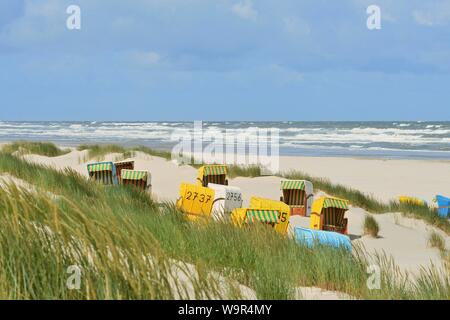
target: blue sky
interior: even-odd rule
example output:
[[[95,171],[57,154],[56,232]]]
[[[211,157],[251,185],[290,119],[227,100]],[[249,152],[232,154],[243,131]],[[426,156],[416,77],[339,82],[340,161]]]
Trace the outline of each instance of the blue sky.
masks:
[[[0,8],[0,120],[450,120],[450,0],[347,0],[335,1],[313,0],[107,0],[1,0]],[[382,30],[368,30],[366,26],[366,9],[371,3],[381,7]],[[81,30],[71,31],[66,28],[66,9],[71,3],[81,7]]]

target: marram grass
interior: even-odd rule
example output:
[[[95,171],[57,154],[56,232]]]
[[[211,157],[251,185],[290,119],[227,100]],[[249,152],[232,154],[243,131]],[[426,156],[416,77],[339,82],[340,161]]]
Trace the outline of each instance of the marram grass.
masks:
[[[64,150],[56,146],[55,144],[46,142],[36,142],[20,141],[16,141],[18,142],[13,142],[2,147],[2,151],[6,153],[11,153],[9,154],[15,153],[20,155],[27,154],[34,154],[46,156],[50,157],[54,157],[66,154],[70,152],[70,150]]]
[[[239,283],[253,289],[259,299],[290,299],[295,297],[295,288],[301,286],[314,286],[343,292],[360,299],[450,299],[450,277],[448,273],[440,273],[433,269],[425,270],[415,279],[397,275],[398,271],[388,258],[380,257],[378,263],[381,267],[381,290],[369,290],[366,283],[368,278],[367,270],[369,263],[364,250],[355,248],[353,256],[346,251],[323,247],[309,249],[280,236],[263,226],[239,229],[225,223],[212,223],[201,226],[187,222],[172,204],[157,204],[146,194],[126,187],[106,187],[87,180],[71,170],[62,172],[29,163],[8,154],[0,154],[0,172],[6,172],[33,185],[37,191],[19,189],[12,184],[0,190],[0,222],[2,229],[0,236],[0,298],[11,299],[117,299],[232,298],[241,297],[235,283]],[[67,289],[68,266],[79,265],[82,271],[79,291]],[[191,271],[193,266],[198,275]],[[227,279],[225,286],[221,279]]]

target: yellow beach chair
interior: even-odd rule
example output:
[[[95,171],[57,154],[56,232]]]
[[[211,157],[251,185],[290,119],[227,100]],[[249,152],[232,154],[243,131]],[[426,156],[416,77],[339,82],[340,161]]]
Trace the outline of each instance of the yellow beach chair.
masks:
[[[334,231],[343,234],[347,234],[348,224],[348,219],[345,218],[345,213],[348,209],[348,201],[346,200],[333,197],[321,197],[314,202],[310,219],[310,229],[315,230]]]
[[[180,184],[180,197],[176,203],[176,207],[183,212],[186,213],[188,219],[192,221],[205,220],[210,219],[214,202],[215,191],[212,189],[198,185],[185,183]]]
[[[304,180],[281,180],[281,187],[282,195],[279,200],[283,202],[290,206],[291,212],[291,216],[295,215],[306,216],[310,216],[313,202],[313,185],[311,182]]]
[[[256,197],[252,197],[250,200],[250,204],[249,209],[265,210],[269,210],[276,211],[278,215],[278,220],[274,228],[279,234],[286,235],[288,231],[290,216],[290,207],[286,204],[280,201]]]
[[[411,204],[420,206],[424,206],[426,205],[426,201],[423,200],[418,198],[406,196],[400,196],[399,198],[399,202],[405,204]]]
[[[200,167],[198,171],[198,175],[197,179],[198,183],[204,187],[208,187],[208,183],[212,183],[222,185],[228,185],[227,174],[228,169],[226,165],[206,165],[201,167]]]

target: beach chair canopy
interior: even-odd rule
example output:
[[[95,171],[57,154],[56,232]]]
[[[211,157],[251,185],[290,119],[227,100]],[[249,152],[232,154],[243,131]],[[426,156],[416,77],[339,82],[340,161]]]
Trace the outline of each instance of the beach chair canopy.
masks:
[[[122,179],[127,180],[143,180],[147,181],[150,175],[151,174],[147,171],[145,171],[131,170],[123,169],[121,172]]]
[[[87,167],[88,172],[91,173],[105,171],[112,171],[114,167],[114,164],[111,162],[98,162],[100,163],[96,163],[88,164]]]
[[[281,181],[281,190],[305,190],[305,181],[303,180],[285,180]]]
[[[209,182],[210,183],[220,184],[222,185],[226,184],[227,166],[225,165],[207,165],[200,167],[198,173],[198,181],[202,183],[203,186],[207,186]]]
[[[321,213],[323,209],[330,208],[342,209],[342,210],[346,211],[350,208],[348,207],[349,203],[348,201],[343,199],[332,197],[321,197],[314,202],[312,211],[315,212],[319,214]]]
[[[277,224],[278,222],[278,218],[279,212],[274,210],[264,210],[248,209],[246,215],[245,222],[250,223],[254,223],[252,222],[257,221],[265,223],[270,223]]]

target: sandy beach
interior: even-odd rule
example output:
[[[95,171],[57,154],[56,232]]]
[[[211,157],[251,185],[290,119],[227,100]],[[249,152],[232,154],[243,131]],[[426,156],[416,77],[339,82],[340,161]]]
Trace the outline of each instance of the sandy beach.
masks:
[[[374,159],[282,157],[281,161],[282,171],[297,170],[313,175],[327,178],[332,181],[356,188],[371,194],[380,199],[387,201],[401,194],[421,197],[429,201],[437,193],[449,193],[448,183],[450,179],[450,170],[445,171],[450,163],[443,161],[405,160],[380,160]],[[440,230],[420,220],[405,217],[395,212],[373,215],[380,227],[379,239],[363,235],[362,225],[367,211],[353,206],[346,214],[349,220],[349,234],[354,244],[362,245],[371,253],[385,254],[392,257],[401,270],[406,270],[416,273],[423,267],[428,267],[432,265],[441,266],[441,253],[427,244],[430,232],[435,231],[445,239],[446,245],[450,248],[450,237]],[[149,171],[152,176],[152,188],[153,196],[160,201],[175,201],[178,197],[178,190],[180,182],[193,182],[197,176],[197,169],[186,165],[179,166],[172,161],[138,152],[133,157],[136,168]],[[281,178],[273,176],[266,176],[255,178],[238,177],[230,180],[229,184],[241,188],[244,196],[244,207],[252,196],[256,196],[279,199],[280,193],[279,187]],[[72,150],[69,154],[52,158],[35,155],[25,155],[24,158],[29,161],[46,165],[59,169],[69,167],[86,176],[86,164],[93,161],[86,161],[86,151]],[[292,227],[297,226],[309,227],[309,218],[294,216],[290,222]],[[119,160],[120,154],[108,154],[104,160]]]

